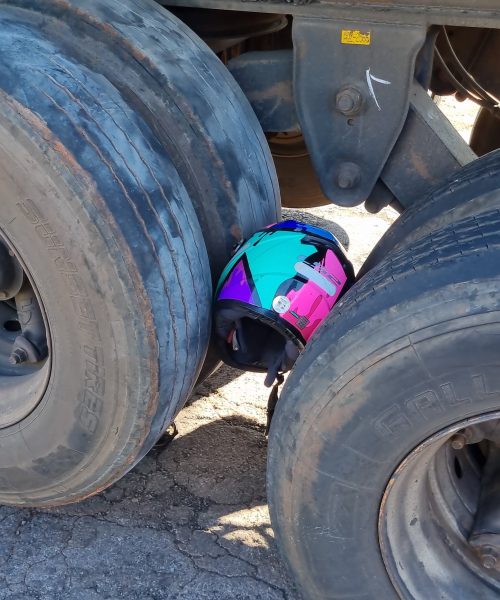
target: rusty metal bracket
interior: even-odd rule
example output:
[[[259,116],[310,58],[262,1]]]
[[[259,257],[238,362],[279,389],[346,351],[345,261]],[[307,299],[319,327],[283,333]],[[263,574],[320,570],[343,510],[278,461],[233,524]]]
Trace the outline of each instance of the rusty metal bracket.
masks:
[[[301,128],[323,191],[335,203],[342,206],[355,206],[365,201],[370,195],[406,120],[417,54],[425,41],[426,29],[422,27],[365,23],[362,32],[350,22],[300,18],[294,20],[293,29],[294,53],[294,89],[296,108]]]
[[[459,133],[447,119],[425,90],[416,81],[412,87],[410,99],[410,110],[404,127],[382,172],[382,180],[405,208],[423,198],[434,187],[477,157]]]

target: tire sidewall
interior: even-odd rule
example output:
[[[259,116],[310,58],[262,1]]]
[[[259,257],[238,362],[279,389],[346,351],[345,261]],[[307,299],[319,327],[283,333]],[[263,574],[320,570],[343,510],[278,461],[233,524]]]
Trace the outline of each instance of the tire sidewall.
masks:
[[[333,598],[345,595],[390,598],[397,598],[382,561],[378,537],[379,502],[394,471],[405,456],[429,436],[459,420],[498,408],[500,393],[500,350],[496,341],[500,332],[500,304],[498,298],[498,280],[480,276],[480,263],[472,259],[460,277],[469,282],[462,284],[450,283],[400,304],[391,289],[379,294],[378,304],[388,307],[390,295],[397,309],[375,310],[371,317],[351,318],[352,328],[333,342],[321,335],[312,361],[301,359],[288,381],[274,418],[271,430],[268,480],[272,519],[284,554],[304,593],[306,598]]]
[[[112,225],[112,216],[103,212],[100,199],[90,179],[82,171],[75,173],[75,165],[60,168],[61,158],[47,142],[41,121],[38,130],[27,120],[19,121],[4,97],[0,119],[0,161],[3,185],[0,206],[0,223],[4,234],[22,258],[44,307],[50,307],[45,316],[49,328],[52,359],[51,375],[42,400],[30,415],[17,424],[0,431],[0,497],[2,503],[32,503],[45,487],[64,489],[66,477],[71,476],[69,487],[88,485],[85,465],[96,460],[112,469],[113,458],[125,450],[133,423],[141,415],[134,392],[140,385],[136,362],[127,352],[127,339],[148,339],[140,322],[134,315],[139,313],[139,305],[134,307],[124,290],[134,286],[123,263]],[[101,469],[100,478],[106,479],[106,469]],[[147,360],[148,352],[145,347],[143,360]]]

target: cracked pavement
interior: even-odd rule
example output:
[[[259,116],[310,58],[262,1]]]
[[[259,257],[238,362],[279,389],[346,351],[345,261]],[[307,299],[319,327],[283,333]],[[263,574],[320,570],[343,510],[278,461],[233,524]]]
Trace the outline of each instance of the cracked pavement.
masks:
[[[0,600],[99,600],[111,598],[166,600],[300,600],[277,554],[266,501],[265,478],[267,441],[264,435],[268,389],[264,388],[262,374],[246,374],[224,367],[198,388],[176,421],[180,433],[167,448],[150,452],[126,477],[106,491],[80,504],[49,510],[30,510],[0,507]],[[395,213],[387,211],[379,215],[368,215],[362,208],[340,209],[331,206],[307,211],[284,211],[284,218],[296,217],[330,229],[350,248],[350,258],[358,267],[373,244],[393,220]]]
[[[293,599],[297,597],[281,566],[274,547],[265,494],[266,439],[264,433],[266,393],[260,381],[242,381],[239,372],[224,368],[199,387],[177,420],[180,435],[164,450],[153,450],[125,478],[103,493],[79,504],[48,510],[21,510],[0,506],[0,525],[2,533],[0,544],[0,598],[52,600],[67,598],[87,600],[111,598],[150,599]],[[253,388],[263,391],[255,397]],[[252,394],[243,393],[249,386]]]

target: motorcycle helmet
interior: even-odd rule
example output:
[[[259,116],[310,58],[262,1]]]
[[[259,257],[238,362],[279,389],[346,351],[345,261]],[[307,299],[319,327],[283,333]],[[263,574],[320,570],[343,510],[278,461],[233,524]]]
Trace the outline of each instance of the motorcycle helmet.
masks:
[[[267,372],[265,386],[271,386],[279,374],[290,370],[313,333],[325,319],[337,301],[355,281],[353,268],[335,237],[327,231],[301,222],[287,220],[259,231],[238,247],[233,257],[222,273],[215,292],[214,313],[215,338],[223,361],[232,366],[243,370]]]

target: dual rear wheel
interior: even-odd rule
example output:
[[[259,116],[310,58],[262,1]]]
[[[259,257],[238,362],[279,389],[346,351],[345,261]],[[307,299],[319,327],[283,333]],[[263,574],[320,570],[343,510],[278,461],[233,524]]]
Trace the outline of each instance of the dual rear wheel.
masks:
[[[279,218],[278,186],[266,142],[251,108],[217,58],[191,31],[157,4],[135,0],[60,3],[56,1],[30,2],[0,2],[0,247],[1,254],[0,343],[0,504],[50,506],[83,498],[116,481],[148,451],[185,402],[201,370],[209,344],[212,283],[241,238]],[[22,307],[39,319],[36,333],[23,323]],[[23,298],[8,268],[13,260],[25,287]],[[212,356],[204,368],[208,373],[218,362]]]

